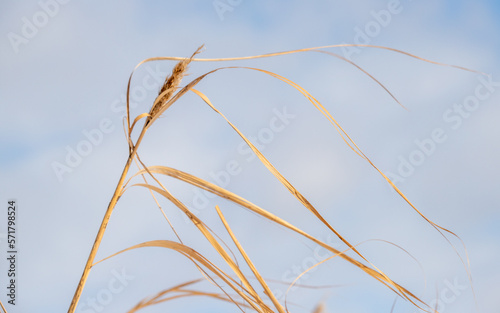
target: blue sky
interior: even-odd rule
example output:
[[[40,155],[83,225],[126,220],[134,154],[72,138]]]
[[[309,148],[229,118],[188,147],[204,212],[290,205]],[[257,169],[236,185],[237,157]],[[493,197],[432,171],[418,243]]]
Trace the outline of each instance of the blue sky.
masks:
[[[212,58],[241,56],[360,41],[400,49],[435,61],[454,64],[492,74],[490,85],[478,74],[430,64],[388,51],[365,48],[355,50],[329,49],[354,61],[386,85],[408,110],[402,109],[383,89],[351,65],[324,54],[308,53],[242,62],[191,64],[186,81],[224,64],[265,68],[294,80],[316,96],[382,171],[400,179],[396,183],[426,216],[458,234],[467,245],[480,313],[496,312],[500,304],[496,292],[500,274],[495,263],[499,256],[499,144],[498,107],[499,3],[495,1],[259,1],[220,1],[230,10],[217,12],[213,1],[154,3],[127,1],[112,3],[45,0],[0,3],[0,17],[0,201],[16,198],[19,204],[19,303],[7,312],[66,312],[97,230],[128,154],[122,128],[122,109],[128,76],[139,61],[152,56],[189,56],[201,44],[207,45],[200,57]],[[335,130],[296,90],[264,75],[246,70],[223,70],[209,77],[198,86],[243,132],[263,147],[263,153],[320,211],[350,242],[357,243],[370,239],[384,239],[402,246],[421,262],[428,284],[424,291],[422,272],[412,259],[395,247],[371,241],[360,246],[371,260],[432,304],[437,294],[450,294],[449,284],[459,284],[453,301],[439,303],[446,312],[474,312],[474,298],[468,286],[465,270],[450,245],[387,186],[382,177],[345,145]],[[228,177],[227,188],[300,226],[324,241],[334,240],[241,145],[241,140],[218,115],[193,95],[188,95],[152,127],[140,153],[147,165],[168,165],[217,183],[230,164],[238,164],[242,171]],[[101,305],[104,312],[125,312],[144,297],[187,280],[200,277],[198,272],[182,257],[160,249],[145,249],[118,256],[93,268],[78,312],[97,312],[88,301],[111,294],[113,299]],[[280,280],[293,268],[303,268],[317,247],[221,200],[200,198],[194,188],[167,180],[172,191],[218,231],[223,231],[213,208],[219,204],[264,276]],[[293,292],[290,296],[298,305],[292,312],[310,312],[317,302],[326,298],[328,312],[389,312],[394,298],[386,289],[337,259],[314,272],[304,283],[346,285],[330,290]],[[112,217],[99,252],[99,259],[132,245],[149,240],[174,238],[147,192],[134,187],[125,193]],[[174,63],[157,61],[139,68],[132,82],[135,115],[148,111],[158,87]],[[188,243],[213,257],[212,253],[172,205],[161,203]],[[181,311],[204,312],[205,299],[175,301],[144,312]],[[0,236],[0,282],[5,283],[5,240]],[[282,130],[267,132],[283,111],[290,115]],[[234,312],[234,307],[209,301],[210,311]],[[0,205],[0,235],[5,231],[6,205]],[[124,270],[131,278],[118,285],[116,273]],[[58,174],[53,164],[69,165],[71,171]],[[407,312],[411,309],[399,300],[394,312]],[[451,240],[463,256],[459,240]]]

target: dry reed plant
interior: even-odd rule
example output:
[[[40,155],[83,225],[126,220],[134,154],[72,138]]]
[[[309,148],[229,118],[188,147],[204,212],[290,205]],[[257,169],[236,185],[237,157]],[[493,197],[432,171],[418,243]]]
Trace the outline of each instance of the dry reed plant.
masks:
[[[362,151],[323,105],[306,90],[294,82],[275,73],[263,69],[248,67],[218,67],[192,80],[183,87],[179,87],[190,62],[207,62],[236,61],[277,56],[308,51],[315,51],[332,55],[352,64],[367,75],[382,87],[399,103],[397,99],[376,79],[356,64],[338,55],[323,49],[347,46],[361,46],[392,51],[430,63],[455,67],[463,70],[472,71],[461,67],[439,63],[424,59],[403,51],[386,47],[367,45],[333,45],[247,57],[219,59],[206,59],[194,58],[200,52],[203,46],[197,49],[189,58],[167,57],[159,57],[147,59],[138,64],[129,78],[127,88],[127,105],[126,128],[129,154],[122,174],[106,211],[70,306],[67,313],[74,313],[92,267],[105,260],[130,250],[145,247],[160,247],[173,250],[185,257],[194,264],[207,281],[218,287],[219,292],[206,292],[195,289],[194,285],[204,279],[191,281],[169,288],[139,302],[129,313],[136,312],[146,307],[185,297],[202,296],[233,303],[241,312],[247,309],[259,312],[289,312],[286,300],[282,304],[271,291],[266,280],[261,275],[236,237],[220,208],[215,207],[218,216],[242,259],[250,270],[252,275],[244,273],[233,252],[207,225],[165,187],[159,179],[160,176],[168,176],[206,191],[229,201],[305,238],[331,252],[332,256],[314,265],[299,276],[292,285],[306,272],[332,258],[340,258],[356,267],[391,290],[400,297],[410,302],[417,308],[427,312],[438,312],[408,290],[393,280],[368,260],[357,248],[341,235],[299,191],[289,182],[242,132],[220,111],[216,108],[204,93],[194,88],[204,78],[217,71],[239,68],[256,71],[275,78],[295,88],[318,110],[326,117],[339,133],[346,144],[359,156],[368,162],[416,212],[439,232],[458,254],[470,278],[468,257],[464,261],[448,237],[451,236],[460,239],[455,233],[434,223],[418,210],[410,201],[370,159]],[[194,93],[225,120],[231,127],[246,143],[265,166],[279,181],[301,204],[346,245],[345,251],[341,251],[316,238],[305,231],[234,193],[191,174],[165,166],[147,166],[141,160],[138,154],[138,149],[147,131],[164,112],[189,90]],[[95,257],[116,203],[127,189],[135,186],[146,188],[154,196],[159,195],[165,198],[183,212],[222,258],[233,273],[222,270],[222,265],[217,265],[194,249],[184,244],[177,234],[177,240],[158,240],[141,243],[118,252],[96,263]],[[142,113],[132,120],[129,108],[129,97],[132,78],[136,69],[144,63],[162,60],[179,61],[173,68],[171,75],[167,77],[148,113]],[[144,123],[134,143],[132,134],[141,119]],[[128,173],[134,160],[138,166],[139,171],[127,179]],[[312,312],[318,313],[326,310],[321,302]],[[347,255],[348,250],[353,252],[361,261]],[[138,176],[142,177],[142,182],[132,182]],[[256,291],[257,286],[264,291],[264,296]],[[164,212],[163,213],[170,226],[174,229]],[[155,181],[149,184],[148,179]]]

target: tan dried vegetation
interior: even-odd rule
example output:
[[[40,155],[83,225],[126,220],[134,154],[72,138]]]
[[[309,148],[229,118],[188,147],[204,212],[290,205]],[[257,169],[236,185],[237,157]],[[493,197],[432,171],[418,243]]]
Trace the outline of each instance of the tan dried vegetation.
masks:
[[[436,311],[404,287],[390,278],[373,264],[324,219],[321,214],[271,163],[233,123],[216,108],[205,94],[193,88],[204,78],[217,71],[235,68],[241,68],[260,72],[273,77],[293,87],[330,121],[350,148],[379,172],[396,191],[408,204],[414,210],[440,233],[458,253],[448,236],[459,238],[456,234],[436,224],[423,215],[397,187],[372,162],[361,150],[322,104],[303,88],[294,82],[277,74],[263,69],[247,67],[221,67],[210,71],[192,80],[183,87],[179,87],[191,62],[203,62],[237,61],[277,56],[308,51],[315,51],[332,55],[350,63],[362,71],[382,87],[399,103],[389,90],[359,66],[341,56],[323,49],[347,46],[363,46],[400,53],[430,63],[455,67],[463,70],[472,71],[461,67],[443,64],[420,58],[406,52],[386,47],[366,45],[334,45],[247,57],[218,59],[201,59],[194,57],[201,52],[203,46],[197,49],[190,58],[166,57],[159,57],[147,59],[138,64],[130,76],[127,88],[127,109],[126,124],[129,155],[115,191],[108,206],[69,309],[67,313],[74,313],[92,267],[101,262],[129,250],[146,247],[159,247],[174,250],[193,262],[204,278],[184,283],[164,290],[149,298],[140,301],[129,313],[136,312],[146,307],[185,297],[202,296],[233,303],[240,311],[253,310],[259,312],[289,312],[287,303],[281,303],[273,294],[266,280],[261,275],[234,234],[220,208],[216,206],[216,211],[228,234],[251,272],[244,272],[238,263],[233,252],[212,230],[183,203],[170,193],[158,178],[158,175],[168,176],[209,192],[221,198],[229,200],[245,209],[249,210],[282,227],[298,234],[333,253],[329,259],[335,257],[342,258],[391,290],[400,297],[412,303],[415,307],[427,312]],[[148,129],[172,104],[189,91],[193,92],[224,119],[231,127],[247,144],[266,167],[297,200],[346,245],[346,251],[340,251],[281,218],[243,198],[227,190],[193,175],[176,169],[164,166],[146,166],[138,156],[138,149]],[[127,189],[134,186],[148,189],[153,196],[160,195],[167,199],[185,214],[222,258],[232,273],[222,270],[222,266],[214,263],[192,248],[184,244],[177,234],[177,240],[158,240],[141,243],[118,252],[98,262],[94,260],[113,210],[120,197]],[[140,114],[131,121],[129,106],[129,94],[131,82],[135,70],[143,63],[162,60],[179,62],[173,67],[171,75],[167,77],[149,112]],[[194,289],[193,285],[205,278],[218,287],[219,292],[205,292]],[[131,137],[137,123],[144,119],[143,125],[135,143]],[[137,173],[126,179],[133,160],[140,167]],[[468,258],[462,259],[459,255],[470,279]],[[326,310],[321,302],[312,312],[318,313]],[[363,260],[361,262],[345,253],[350,250]],[[142,175],[143,183],[132,183],[132,179]],[[256,281],[265,294],[259,294],[255,288]],[[175,230],[162,209],[165,217],[171,227]],[[154,183],[148,183],[147,178],[153,179]]]

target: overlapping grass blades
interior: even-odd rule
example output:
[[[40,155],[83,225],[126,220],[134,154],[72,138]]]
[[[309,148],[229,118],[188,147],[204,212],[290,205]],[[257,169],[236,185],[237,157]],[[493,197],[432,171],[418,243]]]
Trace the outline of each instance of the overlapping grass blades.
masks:
[[[163,196],[184,213],[221,257],[232,273],[225,272],[221,268],[192,248],[183,244],[179,236],[179,242],[168,240],[156,240],[135,245],[112,255],[106,259],[133,249],[148,247],[159,247],[174,250],[189,259],[200,271],[204,277],[220,289],[221,293],[202,292],[187,288],[197,281],[193,281],[170,288],[140,302],[130,312],[135,312],[145,307],[186,296],[205,296],[231,302],[242,311],[247,307],[259,312],[288,312],[286,304],[280,303],[270,290],[265,279],[261,275],[237,239],[219,207],[216,205],[216,211],[240,255],[250,269],[253,276],[245,273],[237,262],[234,254],[207,225],[172,194],[168,190],[155,175],[166,175],[180,180],[231,201],[246,209],[250,210],[268,220],[306,238],[360,269],[418,308],[428,312],[435,311],[411,292],[391,279],[364,256],[326,220],[314,206],[279,172],[239,129],[218,110],[204,93],[194,88],[202,80],[216,71],[238,69],[257,71],[275,78],[289,85],[298,91],[326,117],[339,133],[346,144],[359,156],[368,162],[422,218],[434,227],[450,244],[462,260],[460,255],[444,233],[460,239],[456,234],[430,220],[414,206],[406,196],[372,162],[362,151],[322,104],[308,92],[298,84],[273,72],[258,68],[233,66],[216,68],[194,79],[183,87],[178,87],[190,62],[208,62],[231,61],[261,58],[310,51],[317,51],[335,56],[355,66],[381,86],[399,103],[395,96],[382,84],[359,66],[344,58],[322,49],[351,46],[361,46],[387,50],[399,53],[434,64],[449,66],[469,71],[471,70],[456,66],[433,62],[399,50],[386,47],[367,45],[333,45],[247,57],[219,59],[200,59],[194,57],[202,50],[201,46],[190,58],[160,57],[147,59],[138,64],[130,76],[127,87],[127,107],[126,126],[129,155],[122,174],[104,217],[68,312],[74,313],[91,268],[97,264],[94,259],[114,208],[121,195],[129,188],[136,186],[146,188],[153,193]],[[231,126],[252,150],[266,167],[299,202],[346,245],[346,251],[339,251],[279,217],[241,197],[225,189],[190,174],[165,166],[146,166],[138,157],[138,149],[147,131],[168,108],[190,90],[196,94]],[[135,70],[144,63],[159,60],[177,60],[171,75],[165,79],[165,83],[148,113],[143,113],[132,119],[129,108],[130,87]],[[126,181],[127,174],[134,159],[140,164],[140,170]],[[261,297],[249,280],[255,279],[264,291],[265,297]],[[137,139],[133,142],[132,135],[138,123],[145,119]],[[140,174],[145,183],[132,183],[132,179]],[[352,251],[363,260],[358,261],[344,252]],[[323,307],[319,305],[313,312],[323,312]],[[147,183],[147,177],[155,180],[156,184]],[[469,275],[468,257],[467,262],[463,261]],[[217,280],[224,282],[226,287],[221,287]],[[174,296],[165,296],[174,292]]]

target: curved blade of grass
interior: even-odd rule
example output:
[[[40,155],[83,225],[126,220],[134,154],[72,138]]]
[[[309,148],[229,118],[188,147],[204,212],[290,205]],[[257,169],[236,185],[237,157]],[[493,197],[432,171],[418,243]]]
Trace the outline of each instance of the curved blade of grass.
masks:
[[[154,194],[150,189],[150,193],[160,211],[167,222],[180,243],[184,243],[183,242],[179,235],[175,229],[175,228],[166,214]],[[139,163],[143,164],[140,160],[139,154],[137,152],[136,156],[135,161],[138,168],[140,168]],[[148,184],[148,182],[145,176],[145,174],[141,175],[145,183]]]
[[[190,89],[198,95],[215,111],[224,118],[229,125],[234,129],[247,144],[257,156],[260,160],[268,169],[289,191],[293,195],[326,226],[343,242],[364,260],[372,265],[380,274],[385,276],[385,274],[369,261],[336,230],[331,226],[310,202],[287,180],[264,156],[241,132],[237,127],[233,124],[218,110],[214,107],[208,98],[198,90]],[[334,123],[340,127],[336,121]]]
[[[225,294],[221,294],[205,292],[187,289],[183,289],[189,285],[196,284],[204,279],[197,279],[173,287],[162,291],[158,293],[154,296],[144,299],[126,313],[134,313],[147,307],[163,303],[165,302],[183,297],[194,296],[206,296],[220,300],[229,302],[234,303],[232,299],[227,297]],[[176,292],[182,294],[171,296],[165,299],[164,295]],[[239,306],[242,307],[251,308],[249,305],[243,302],[238,302]]]
[[[170,221],[161,207],[152,190],[149,190],[154,200],[161,211],[164,217],[167,221],[169,225],[178,239],[180,243],[184,244],[182,240]],[[166,188],[156,178],[151,172],[149,172],[143,162],[142,162],[138,153],[136,153],[136,157],[135,161],[141,164],[148,174],[166,191]],[[193,262],[203,276],[210,282],[222,290],[222,287],[218,284],[197,264]],[[228,249],[232,255],[236,263],[236,266],[239,266],[236,257],[227,244],[220,238],[215,234],[214,234]],[[142,173],[141,175],[145,183],[148,184],[147,180],[145,177],[145,173]],[[206,228],[211,232],[210,228]],[[140,168],[139,164],[138,166],[139,170]]]
[[[330,45],[307,48],[264,54],[252,56],[223,58],[193,58],[191,62],[213,62],[234,61],[258,59],[285,55],[323,49],[349,47],[365,47],[386,50],[411,57],[421,61],[441,66],[450,67],[487,76],[488,74],[460,66],[438,62],[423,58],[405,51],[384,46],[361,44],[339,44],[335,45]],[[186,59],[185,57],[153,57],[144,60],[136,66],[136,68],[145,63],[153,61],[165,60],[172,61],[180,61]]]
[[[171,249],[179,253],[193,261],[198,263],[217,276],[223,281],[251,306],[254,309],[258,312],[272,312],[269,308],[264,305],[265,310],[254,303],[263,301],[259,298],[248,297],[246,293],[251,294],[245,287],[237,282],[218,267],[201,254],[192,248],[177,242],[166,240],[154,240],[132,246],[117,252],[97,262],[96,264],[128,251],[140,248],[149,247],[158,247]],[[149,186],[158,193],[162,194],[162,190],[153,186]]]
[[[212,298],[218,300],[229,302],[234,304],[235,300],[229,299],[223,294],[206,292],[194,290],[180,290],[176,292],[180,293],[180,294],[168,297],[169,298],[164,298],[154,302],[148,303],[142,307],[128,312],[135,312],[149,306],[160,304],[169,301],[177,299],[186,297],[199,296],[204,296]],[[252,307],[243,302],[237,302],[240,307],[250,308]]]
[[[368,47],[384,49],[393,51],[404,54],[431,63],[442,65],[450,66],[458,68],[465,70],[472,71],[468,69],[456,66],[449,65],[431,61],[421,58],[399,50],[385,47],[366,45],[352,45],[345,44],[341,45],[337,45],[321,47],[311,48],[285,52],[281,53],[258,56],[245,58],[235,58],[241,60],[246,59],[262,57],[266,57],[275,55],[279,55],[292,53],[306,51],[323,48],[330,47],[355,46],[364,46]],[[127,123],[129,131],[129,137],[130,137],[131,126],[130,125],[129,103],[130,85],[132,77],[135,70],[130,75],[128,84],[127,89]],[[181,96],[190,89],[187,85],[182,91],[184,93],[177,93],[177,97],[175,100],[171,99],[169,103],[169,107],[177,99]],[[162,59],[169,59],[173,60],[176,58],[154,58],[145,60],[139,64],[138,64],[136,68],[142,64],[150,61]],[[198,81],[193,81],[192,86],[196,85],[199,81],[208,74],[217,71],[215,70],[200,77]],[[138,143],[142,137],[144,132],[149,125],[147,123],[143,129],[139,138]],[[131,157],[136,148],[131,145],[130,147],[130,151]],[[388,179],[384,174],[379,171],[394,188],[395,186]],[[458,251],[454,248],[456,253],[465,265]],[[85,280],[82,276],[82,280],[77,290],[80,289],[82,281],[84,285],[84,279]],[[117,187],[117,191],[113,197],[112,203],[115,196],[119,190]],[[452,233],[452,234],[463,242],[459,237]],[[74,306],[72,310],[70,307],[70,312],[74,312]],[[433,224],[434,227],[440,227],[439,225]],[[446,237],[442,234],[451,245],[453,246]],[[75,293],[75,298],[79,298],[79,294],[78,297]],[[192,56],[191,61],[195,61]],[[183,61],[188,58],[182,58]],[[223,61],[223,59],[219,59],[218,61]],[[469,280],[471,280],[469,271]],[[129,144],[131,143],[130,138],[129,139]],[[401,192],[397,192],[402,196]],[[426,219],[428,222],[432,223],[432,222]],[[104,228],[105,226],[104,220],[103,222]],[[312,100],[310,97],[309,99],[311,102]],[[409,201],[404,197],[407,202]],[[206,58],[204,61],[208,61]],[[123,175],[120,181],[122,181]],[[92,250],[94,252],[94,246]],[[467,263],[468,261],[468,255],[467,257]],[[88,269],[86,265],[86,271]],[[466,270],[468,270],[467,267],[466,265]],[[229,60],[228,58],[224,60]],[[215,59],[211,61],[216,61]],[[477,72],[476,70],[472,72]],[[373,165],[368,159],[368,161]],[[409,204],[413,207],[414,209],[413,205]],[[106,212],[106,217],[108,214]],[[101,233],[102,225],[100,231]],[[358,153],[357,151],[354,152]],[[75,300],[78,301],[78,299]],[[73,307],[73,301],[72,304]],[[202,60],[197,60],[200,61]],[[160,115],[156,116],[157,117]],[[127,168],[128,164],[126,167]],[[99,233],[98,236],[99,238]],[[466,253],[467,255],[467,250]],[[89,259],[90,261],[90,256]]]
[[[423,58],[418,56],[401,50],[383,46],[358,44],[339,44],[335,45],[330,45],[322,46],[278,52],[252,56],[227,58],[197,58],[191,57],[189,61],[196,62],[217,62],[226,61],[247,60],[279,56],[310,51],[332,48],[353,47],[365,47],[386,50],[401,54],[429,63],[441,66],[450,67],[487,76],[490,76],[488,74],[478,71],[459,66],[438,62]],[[141,65],[154,61],[182,61],[190,58],[182,57],[151,57],[144,60],[137,64],[130,74],[127,85],[126,114],[128,127],[130,136],[131,127],[130,120],[130,91],[132,79],[135,72]],[[158,102],[164,95],[165,97],[167,91],[157,98]]]
[[[374,81],[388,93],[393,99],[396,102],[403,108],[406,110],[409,110],[390,92],[391,91],[377,79],[372,75],[365,70],[354,62],[350,60],[335,53],[327,51],[321,50],[312,50],[310,51],[326,54],[332,56],[333,56],[350,64],[357,68]]]
[[[244,278],[243,282],[248,289],[256,293],[253,289],[251,285],[246,279],[242,272],[240,271],[238,262],[234,254],[229,247],[221,238],[202,222],[198,219],[193,223],[199,223],[197,227],[204,235],[233,270],[240,278]],[[171,195],[162,183],[150,172],[146,166],[141,160],[138,153],[136,157],[138,161],[143,167],[146,172],[154,179],[163,190],[163,191],[169,195],[168,199],[170,200],[173,195]],[[188,210],[186,206],[177,200],[175,203],[185,214]],[[217,239],[228,249],[231,254],[233,258],[230,257],[224,249],[218,242]],[[167,220],[179,239],[182,244],[182,242],[167,217]],[[144,173],[140,175],[144,178],[147,185],[147,180],[143,177]],[[212,234],[218,238],[213,238]],[[152,189],[148,190],[153,193]],[[162,213],[166,216],[162,209]],[[156,200],[153,194],[153,198]]]
[[[410,302],[416,306],[421,307],[414,302],[416,301],[425,305],[425,303],[409,291],[386,276],[345,254],[341,254],[340,251],[319,240],[293,225],[277,216],[261,208],[247,200],[223,188],[192,175],[175,169],[163,166],[156,166],[148,168],[151,173],[156,173],[170,176],[205,190],[225,199],[229,200],[241,206],[254,212],[275,223],[293,231],[335,254],[339,254],[340,257],[362,270],[383,284],[397,294]],[[140,186],[157,190],[159,189],[154,186],[145,186],[142,184],[136,184],[129,187],[136,186]],[[136,175],[147,171],[141,170]]]
[[[163,184],[149,171],[147,167],[142,161],[138,153],[136,153],[136,157],[137,161],[141,164],[142,167],[158,184],[163,190],[167,191],[167,190]],[[219,241],[223,243],[224,246],[228,249],[232,256],[234,261],[239,268],[238,262],[236,257],[227,244],[215,233],[209,228],[207,226],[207,228]],[[163,214],[166,219],[181,243],[183,243],[172,224],[171,224],[163,210],[161,208],[158,202],[154,196],[153,193],[153,198],[154,198],[161,210]],[[145,183],[148,184],[148,183],[144,176],[145,173],[144,173],[140,175],[143,176]],[[125,185],[126,186],[130,180],[129,179]],[[139,166],[138,166],[139,170],[141,167]],[[125,187],[123,191],[124,192],[125,191]],[[152,193],[152,189],[150,192]]]
[[[361,150],[354,141],[333,117],[329,111],[314,97],[302,87],[294,82],[284,77],[272,72],[262,69],[247,67],[227,67],[230,68],[239,68],[252,70],[264,73],[280,80],[292,86],[307,98],[330,122],[336,129],[346,144],[357,154],[368,162],[393,188],[405,201],[405,202],[438,232],[448,243],[457,255],[464,266],[470,283],[472,287],[472,277],[470,271],[470,262],[466,246],[462,239],[455,233],[435,223],[425,216],[402,192]],[[199,97],[215,111],[224,118],[229,125],[234,129],[247,144],[261,161],[290,191],[299,201],[314,214],[331,230],[345,243],[349,246],[348,242],[341,237],[322,217],[316,210],[272,165],[248,139],[219,111],[214,107],[206,95],[199,91],[191,88]],[[464,249],[466,257],[465,262],[456,248],[441,230],[452,235],[460,241]],[[368,262],[356,249],[352,250]]]
[[[236,126],[232,123],[218,110],[214,107],[206,95],[195,89],[190,89],[199,96],[216,112],[223,117],[226,121],[240,136],[254,152],[260,160],[268,169],[289,191],[293,195],[308,209],[324,224],[342,240],[347,246],[352,247],[350,243],[345,239],[331,226],[308,200],[278,171],[250,141],[246,138]],[[358,255],[367,261],[356,249],[353,249]]]
[[[280,313],[285,313],[285,311],[272,292],[265,281],[260,274],[237,239],[231,229],[218,206],[215,206],[216,210],[223,224],[234,243],[253,273],[263,288],[265,293],[270,299],[276,308]]]
[[[337,254],[330,256],[322,260],[317,262],[305,270],[296,277],[289,285],[285,293],[285,306],[288,312],[287,304],[287,300],[288,294],[292,287],[297,286],[296,282],[304,275],[308,272],[322,264],[340,255],[345,253],[351,249],[349,248]],[[370,239],[359,243],[354,246],[359,246],[365,243],[372,241],[378,241],[392,245],[396,247],[404,252],[414,260],[418,265],[422,271],[424,275],[424,280],[426,276],[425,271],[421,263],[410,253],[407,250],[396,244],[385,240],[379,239]],[[424,287],[424,293],[425,291],[425,285]],[[419,308],[423,310],[425,309]],[[425,311],[428,312],[430,311]]]
[[[2,309],[3,313],[7,313],[7,311],[4,306],[2,302],[0,300],[0,306]]]
[[[195,215],[180,201],[164,188],[163,189],[147,184],[137,184],[135,185],[145,187],[160,194],[166,198],[179,208],[187,216],[200,231],[214,248],[223,258],[226,263],[243,283],[246,289],[254,299],[256,299],[259,305],[263,308],[266,306],[259,296],[234,260],[230,256],[220,244],[212,234],[208,227]]]
[[[134,120],[132,124],[129,129],[129,133],[131,134],[132,133],[136,123],[142,119],[142,118],[146,118],[151,116],[150,115],[149,113],[143,113],[139,115],[138,115]]]
[[[364,159],[377,171],[378,171],[391,186],[415,211],[438,231],[450,245],[457,255],[464,266],[470,283],[472,287],[472,277],[470,270],[470,262],[466,246],[462,239],[455,233],[435,223],[429,219],[419,210],[411,202],[383,172],[376,167],[373,163],[361,150],[327,110],[309,93],[299,85],[288,79],[277,74],[261,69],[246,67],[226,67],[218,68],[198,77],[183,88],[163,107],[161,113],[151,119],[151,123],[146,126],[147,128],[151,124],[167,109],[176,101],[189,90],[195,91],[201,98],[201,92],[192,88],[208,75],[223,69],[230,69],[241,68],[259,71],[265,73],[281,80],[294,87],[300,92],[332,123],[339,133],[346,144],[359,156]],[[447,232],[459,240],[463,246],[466,256],[465,262],[459,252],[451,242],[440,230]],[[202,99],[214,109],[218,113],[222,115],[219,111],[215,109],[211,103],[207,102],[208,99],[204,94]],[[431,61],[407,54],[427,62],[436,63]],[[359,255],[364,258],[358,251],[353,250]],[[406,54],[395,49],[388,49]],[[315,49],[306,49],[302,51],[309,51]],[[309,210],[311,208],[303,203]],[[251,142],[246,140],[248,145]],[[250,146],[254,152],[256,151]],[[260,158],[259,154],[255,154]],[[457,67],[466,70],[465,68]],[[440,65],[448,65],[442,64],[438,63]],[[478,71],[468,70],[474,72]],[[336,233],[338,237],[340,235]],[[473,286],[472,289],[474,294]]]
[[[204,279],[198,279],[190,281],[175,286],[157,293],[155,296],[143,299],[133,308],[126,313],[133,313],[143,308],[159,303],[160,300],[162,296],[170,292],[174,292],[180,290],[184,287],[197,283],[203,280]]]
[[[295,194],[294,188],[277,171],[265,158],[222,113],[213,106],[207,96],[193,88],[203,79],[210,74],[223,69],[248,69],[261,72],[276,78],[290,85],[296,89],[306,97],[332,124],[337,130],[346,144],[357,154],[368,162],[393,188],[412,208],[415,211],[438,231],[452,247],[465,267],[471,283],[470,264],[467,250],[463,241],[457,234],[435,223],[429,219],[420,211],[413,204],[381,170],[377,168],[371,160],[366,156],[325,107],[307,91],[299,85],[288,79],[275,73],[261,69],[249,67],[233,67],[222,67],[208,72],[200,76],[192,81],[178,92],[162,109],[161,113],[151,119],[151,124],[167,109],[184,94],[190,90],[196,93],[201,98],[215,111],[224,118],[237,133],[241,136],[262,162],[295,196],[341,239],[344,243],[348,244],[321,216],[311,204],[301,195]],[[466,263],[462,258],[452,243],[440,230],[447,232],[459,240],[464,248],[466,255]],[[464,68],[440,63],[421,58],[399,50],[385,47],[365,45],[359,45],[364,46],[385,49],[405,54],[430,63],[455,67],[464,70],[478,72]],[[152,58],[141,62],[138,66],[146,62],[154,60],[173,60],[177,58]],[[290,52],[291,53],[306,51],[312,51],[331,46],[297,50]],[[358,251],[353,250],[359,255],[364,258]],[[371,77],[371,75],[365,72]],[[196,59],[191,60],[196,61]]]

